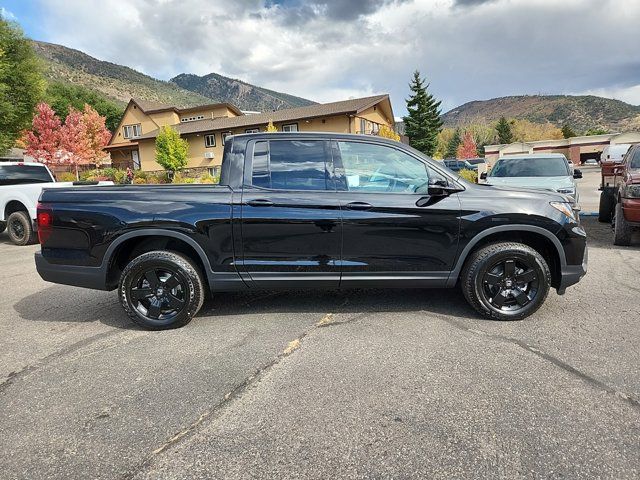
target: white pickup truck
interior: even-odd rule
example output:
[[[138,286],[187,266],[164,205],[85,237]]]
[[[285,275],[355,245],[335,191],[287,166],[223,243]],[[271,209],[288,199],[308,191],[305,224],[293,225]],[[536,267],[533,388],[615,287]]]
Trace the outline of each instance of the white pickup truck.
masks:
[[[0,162],[0,233],[7,229],[8,238],[16,245],[26,245],[35,241],[36,209],[39,197],[44,188],[56,188],[73,186],[74,182],[56,182],[51,172],[44,164],[31,162]],[[114,182],[98,182],[99,184],[112,185]]]

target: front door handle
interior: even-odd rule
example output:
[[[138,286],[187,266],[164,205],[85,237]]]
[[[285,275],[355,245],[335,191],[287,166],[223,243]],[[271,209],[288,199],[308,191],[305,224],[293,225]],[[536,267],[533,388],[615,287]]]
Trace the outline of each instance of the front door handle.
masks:
[[[372,208],[372,205],[368,203],[364,202],[352,202],[347,204],[346,203],[346,208],[353,210],[368,210]]]
[[[245,203],[248,205],[254,207],[269,207],[274,205],[275,204],[271,201],[266,199],[254,199],[247,202]]]

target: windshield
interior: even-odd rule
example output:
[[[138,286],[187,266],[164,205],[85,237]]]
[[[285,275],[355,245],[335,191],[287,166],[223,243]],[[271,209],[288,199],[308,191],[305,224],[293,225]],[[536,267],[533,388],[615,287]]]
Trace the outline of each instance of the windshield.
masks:
[[[563,176],[569,176],[570,174],[567,162],[562,158],[554,157],[548,158],[518,158],[502,159],[498,160],[491,171],[489,176],[494,177],[540,177]]]

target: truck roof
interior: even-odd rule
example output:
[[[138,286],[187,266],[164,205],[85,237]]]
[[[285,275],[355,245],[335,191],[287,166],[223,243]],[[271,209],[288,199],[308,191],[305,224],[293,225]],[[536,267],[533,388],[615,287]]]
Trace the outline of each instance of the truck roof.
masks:
[[[546,158],[561,158],[566,159],[566,155],[559,153],[537,153],[535,154],[526,154],[510,155],[502,156],[498,159],[525,159]]]

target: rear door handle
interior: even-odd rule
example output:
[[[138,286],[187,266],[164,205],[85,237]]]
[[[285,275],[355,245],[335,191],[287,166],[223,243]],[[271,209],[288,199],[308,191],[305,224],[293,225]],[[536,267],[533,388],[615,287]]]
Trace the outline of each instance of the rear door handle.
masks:
[[[247,205],[255,207],[269,207],[274,205],[275,204],[271,201],[266,199],[254,199],[247,202],[246,203]]]
[[[346,208],[353,210],[368,210],[372,208],[373,208],[371,204],[364,202],[352,202],[347,204],[346,203]]]

